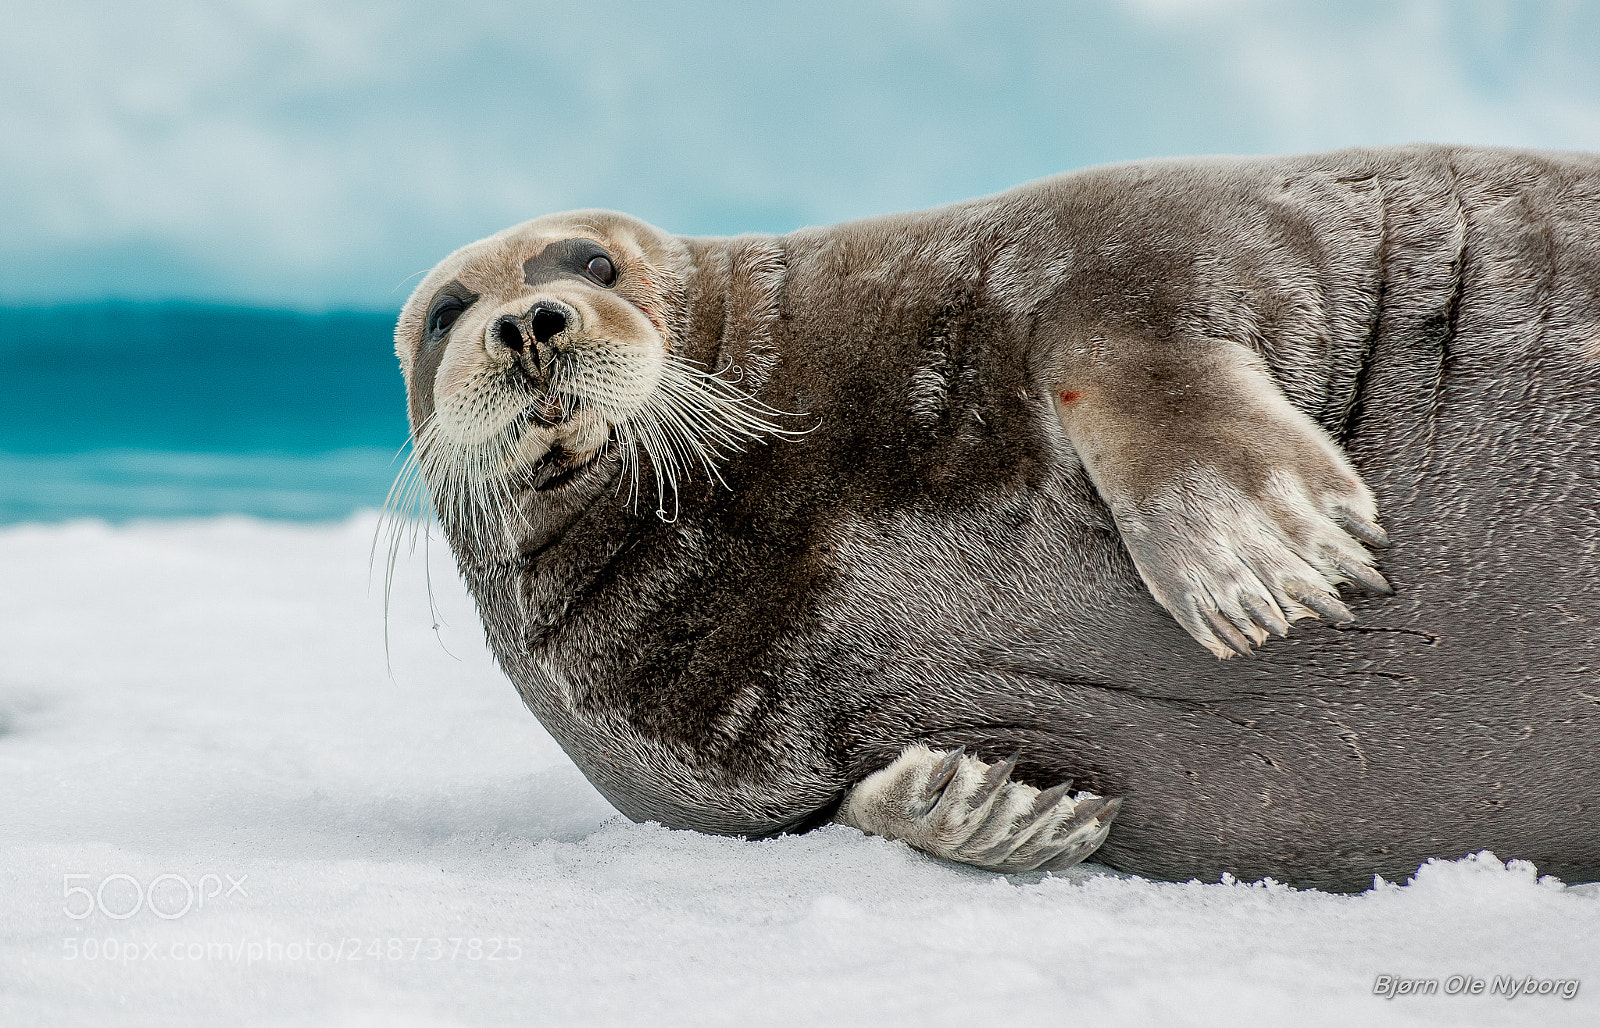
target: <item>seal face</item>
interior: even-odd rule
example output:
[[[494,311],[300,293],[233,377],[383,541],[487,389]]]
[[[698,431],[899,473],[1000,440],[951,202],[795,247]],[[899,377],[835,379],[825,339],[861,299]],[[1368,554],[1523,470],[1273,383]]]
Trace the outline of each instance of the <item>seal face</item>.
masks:
[[[641,474],[650,475],[659,515],[669,516],[678,480],[695,467],[712,474],[727,451],[766,433],[783,433],[769,407],[678,353],[671,318],[683,305],[680,270],[685,259],[681,244],[643,223],[609,212],[578,212],[530,221],[452,254],[426,278],[408,304],[397,328],[397,348],[408,383],[415,459],[442,518],[491,551],[508,545],[502,513],[533,506],[523,526],[546,520],[554,493],[591,494],[619,477],[630,504],[641,496]]]
[[[1600,542],[1600,365],[1600,158],[1419,146],[1283,158],[1149,162],[1074,173],[952,207],[767,237],[677,238],[623,215],[590,211],[537,219],[452,253],[418,286],[396,326],[415,449],[396,496],[427,490],[503,667],[526,702],[605,796],[632,818],[751,837],[839,820],[949,858],[1007,871],[1084,858],[1163,878],[1232,874],[1346,889],[1485,847],[1569,877],[1600,874],[1600,721],[1592,708],[1600,646],[1600,577],[1583,571]]]

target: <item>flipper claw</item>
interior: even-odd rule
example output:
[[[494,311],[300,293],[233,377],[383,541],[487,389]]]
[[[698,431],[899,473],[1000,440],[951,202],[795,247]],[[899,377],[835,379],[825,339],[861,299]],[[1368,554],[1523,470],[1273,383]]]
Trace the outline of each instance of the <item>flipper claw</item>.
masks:
[[[1314,590],[1305,590],[1299,601],[1334,624],[1347,624],[1356,621],[1355,616],[1344,603],[1334,596]]]
[[[970,809],[976,810],[983,806],[1008,780],[1022,754],[1018,751],[1004,761],[988,767],[978,788],[969,800]]]
[[[965,753],[964,746],[959,746],[945,757],[934,769],[917,810],[917,816],[925,816],[933,810],[942,798],[946,789],[957,773]]]
[[[1254,655],[1250,643],[1220,611],[1209,609],[1202,609],[1200,613],[1216,637],[1237,655],[1248,657]]]
[[[1036,819],[1060,802],[1066,795],[1071,785],[1070,781],[1064,782],[1042,792],[1035,798],[1033,806],[1028,815],[1029,820]]]
[[[1343,528],[1364,543],[1377,548],[1388,547],[1391,543],[1389,536],[1377,523],[1358,514],[1346,507],[1341,506],[1336,510],[1336,515]]]
[[[1348,560],[1335,560],[1334,565],[1337,570],[1351,581],[1370,592],[1381,595],[1394,595],[1394,589],[1383,576],[1374,569]]]
[[[1271,601],[1263,597],[1247,596],[1241,599],[1242,604],[1259,625],[1278,637],[1285,637],[1289,630],[1288,622]]]

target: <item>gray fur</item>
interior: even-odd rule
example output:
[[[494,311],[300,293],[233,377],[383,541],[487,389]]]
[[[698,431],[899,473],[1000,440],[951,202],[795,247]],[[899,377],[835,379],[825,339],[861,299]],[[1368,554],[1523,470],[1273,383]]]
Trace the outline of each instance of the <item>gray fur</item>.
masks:
[[[525,700],[599,789],[631,818],[751,836],[806,827],[830,817],[848,789],[919,743],[994,761],[1020,750],[1016,779],[1044,788],[1066,779],[1124,804],[1098,859],[1125,870],[1166,878],[1269,875],[1297,884],[1348,889],[1485,847],[1570,879],[1600,876],[1600,311],[1600,158],[1580,155],[1412,146],[1285,158],[1141,162],[1065,175],[967,204],[766,238],[675,239],[618,218],[596,231],[636,233],[654,294],[632,293],[680,356],[714,369],[747,368],[746,387],[809,434],[732,454],[719,473],[679,483],[676,521],[617,501],[614,459],[555,494],[516,489],[497,540],[444,521],[500,662]],[[1303,622],[1248,661],[1219,662],[1195,646],[1145,587],[1161,591],[1129,531],[1206,560],[1208,542],[1174,535],[1241,521],[1216,506],[1287,511],[1268,486],[1277,474],[1305,482],[1316,504],[1277,524],[1338,581],[1338,560],[1370,560],[1371,512],[1340,520],[1340,506],[1369,487],[1393,544],[1378,561],[1397,594],[1347,597],[1356,623]],[[1232,359],[1277,390],[1222,390],[1196,406],[1141,407],[1125,382],[1104,423],[1133,433],[1121,457],[1084,456],[1057,398],[1074,351],[1099,340],[1192,386]],[[476,293],[492,289],[469,247],[419,286],[396,331],[403,362],[423,368],[421,317],[431,296],[457,274]],[[493,301],[515,301],[529,247],[513,229],[495,244],[515,256]],[[1229,417],[1241,395],[1268,403],[1282,393],[1277,414]],[[433,410],[411,380],[414,424]]]

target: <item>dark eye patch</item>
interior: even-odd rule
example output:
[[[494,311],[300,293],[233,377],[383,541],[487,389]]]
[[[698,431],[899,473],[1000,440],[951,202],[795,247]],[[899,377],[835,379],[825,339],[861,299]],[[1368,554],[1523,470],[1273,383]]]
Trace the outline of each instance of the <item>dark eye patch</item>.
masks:
[[[527,285],[534,286],[566,276],[575,276],[606,287],[614,285],[617,275],[616,261],[604,247],[590,239],[570,238],[549,244],[542,252],[524,262],[524,280]]]
[[[458,281],[453,281],[440,288],[429,305],[424,336],[425,340],[437,340],[447,333],[460,316],[479,298],[479,294],[470,291]]]
[[[433,392],[436,376],[446,350],[443,340],[458,318],[480,298],[458,281],[452,281],[439,289],[429,303],[424,332],[415,352],[408,392],[413,425],[422,425],[433,412]]]

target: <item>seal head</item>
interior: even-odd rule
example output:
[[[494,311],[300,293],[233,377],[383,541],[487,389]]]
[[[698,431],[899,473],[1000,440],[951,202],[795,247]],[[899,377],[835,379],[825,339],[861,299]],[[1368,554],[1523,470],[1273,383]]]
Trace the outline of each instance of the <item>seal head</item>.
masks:
[[[678,351],[687,253],[682,243],[639,220],[611,212],[580,211],[534,219],[463,248],[439,263],[410,297],[397,324],[396,346],[409,387],[409,413],[417,468],[447,529],[468,534],[475,549],[506,544],[503,511],[521,511],[519,530],[534,525],[537,535],[553,536],[612,482],[634,502],[651,483],[661,516],[672,517],[677,481],[697,464],[712,475],[729,449],[778,428],[764,408],[730,382],[708,373]],[[518,550],[530,541],[521,530]]]

